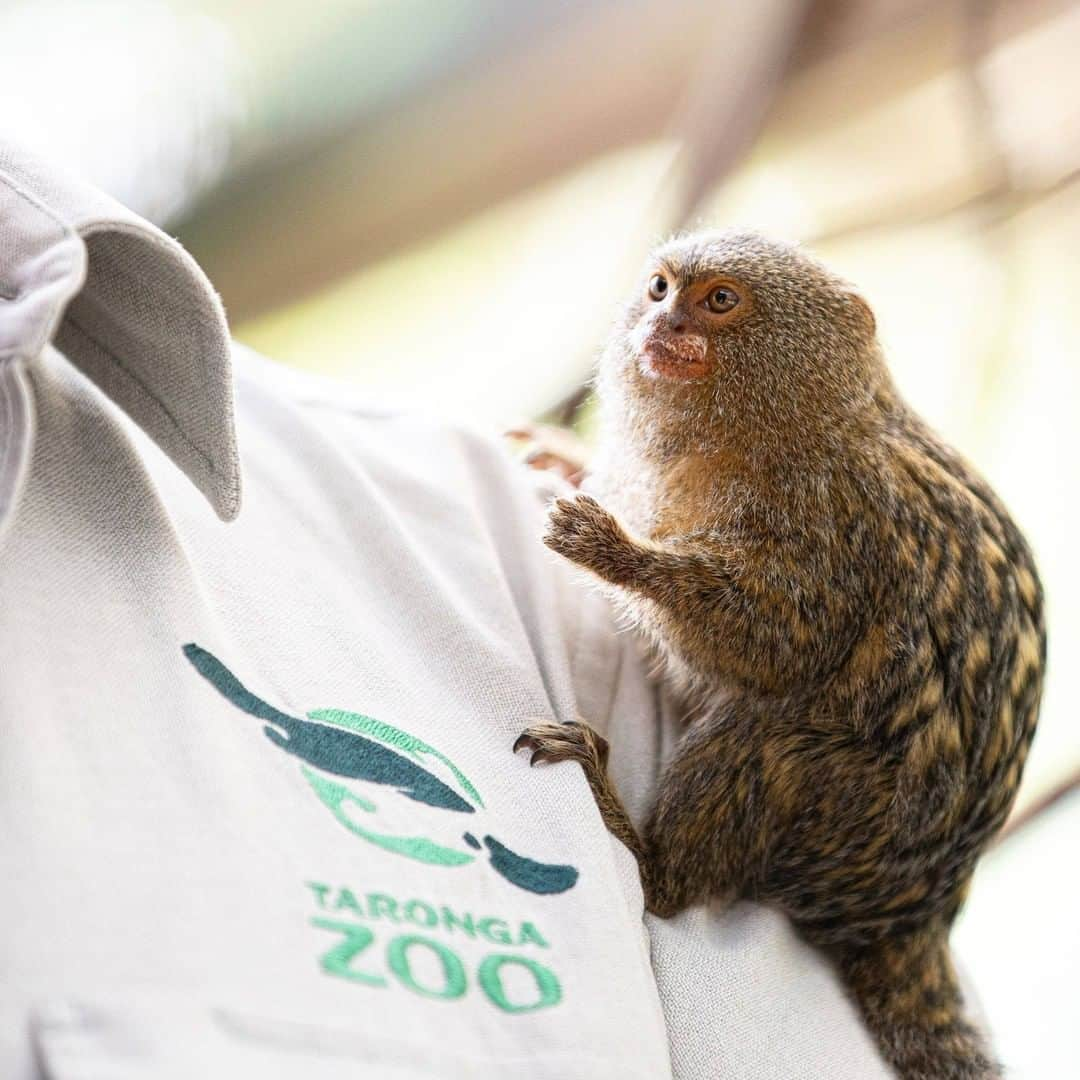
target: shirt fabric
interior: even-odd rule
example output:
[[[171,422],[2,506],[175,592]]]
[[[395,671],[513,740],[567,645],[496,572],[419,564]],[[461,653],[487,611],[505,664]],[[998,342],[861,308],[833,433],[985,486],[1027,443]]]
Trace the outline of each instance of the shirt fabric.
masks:
[[[530,720],[587,718],[612,741],[611,770],[633,816],[640,822],[679,726],[631,636],[618,632],[606,601],[538,543],[544,514],[534,480],[488,439],[436,421],[354,403],[340,387],[287,373],[231,344],[220,304],[198,267],[173,240],[94,190],[0,142],[0,960],[0,1075],[11,1080],[126,1080],[130,1078],[467,1078],[699,1080],[715,1077],[869,1080],[889,1075],[824,960],[797,939],[781,915],[754,905],[694,909],[666,922],[645,917],[634,858],[606,832],[578,765],[532,768],[510,745]]]

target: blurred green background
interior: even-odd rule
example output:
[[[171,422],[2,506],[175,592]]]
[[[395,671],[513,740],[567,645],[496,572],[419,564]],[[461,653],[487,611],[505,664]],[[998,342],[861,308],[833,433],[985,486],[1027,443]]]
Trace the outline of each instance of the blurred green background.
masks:
[[[1078,387],[1080,383],[1080,185],[1080,4],[1047,0],[746,2],[571,0],[9,0],[0,4],[1,122],[8,133],[81,172],[188,244],[223,295],[236,337],[274,358],[494,430],[528,416],[571,420],[616,304],[649,244],[673,228],[701,223],[750,225],[808,244],[859,285],[874,306],[897,379],[915,405],[992,479],[1031,538],[1048,587],[1051,671],[1039,730],[1021,794],[1020,814],[1040,812],[986,857],[955,940],[1015,1078],[1078,1075],[1080,799],[1069,786],[1080,768],[1080,728],[1074,720],[1072,665],[1080,654]]]

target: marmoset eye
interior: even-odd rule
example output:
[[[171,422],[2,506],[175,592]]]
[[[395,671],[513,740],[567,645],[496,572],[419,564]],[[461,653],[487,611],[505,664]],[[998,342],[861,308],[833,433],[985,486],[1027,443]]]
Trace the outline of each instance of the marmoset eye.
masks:
[[[652,299],[656,301],[662,300],[667,294],[669,287],[667,279],[662,274],[656,274],[650,279],[649,288],[649,294]]]
[[[720,314],[731,310],[739,303],[739,297],[731,288],[723,286],[714,289],[709,295],[706,302],[710,311]]]

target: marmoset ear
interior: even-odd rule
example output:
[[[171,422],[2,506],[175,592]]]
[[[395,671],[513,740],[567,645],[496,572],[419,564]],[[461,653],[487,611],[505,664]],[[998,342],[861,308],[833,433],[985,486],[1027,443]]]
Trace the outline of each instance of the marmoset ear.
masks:
[[[853,291],[847,291],[844,295],[849,307],[871,336],[876,335],[876,317],[868,302],[859,294]]]

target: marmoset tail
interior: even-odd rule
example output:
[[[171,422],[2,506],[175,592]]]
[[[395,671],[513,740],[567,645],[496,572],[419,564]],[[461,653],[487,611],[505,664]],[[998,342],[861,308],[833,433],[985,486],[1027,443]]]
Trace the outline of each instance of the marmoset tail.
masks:
[[[633,829],[606,775],[604,741],[585,725],[535,724],[520,739],[536,760],[580,760],[608,824],[638,858],[648,910],[664,917],[709,898],[750,898],[781,907],[805,937],[829,953],[886,1058],[904,1080],[973,1080],[1001,1075],[981,1037],[965,1016],[946,941],[980,853],[1009,812],[1036,724],[1045,657],[1042,591],[1028,546],[988,484],[913,413],[890,380],[869,306],[846,284],[799,250],[749,234],[713,233],[678,238],[656,250],[602,357],[597,378],[603,434],[586,495],[555,503],[545,539],[551,548],[596,574],[655,651],[664,671],[689,704],[687,726],[641,835]]]

